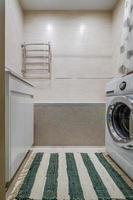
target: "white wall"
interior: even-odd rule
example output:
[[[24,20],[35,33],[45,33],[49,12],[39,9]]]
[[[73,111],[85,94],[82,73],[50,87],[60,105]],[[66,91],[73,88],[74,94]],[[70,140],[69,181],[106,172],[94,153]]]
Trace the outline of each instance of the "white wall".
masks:
[[[73,11],[28,11],[24,13],[24,23],[23,20],[23,13],[18,0],[6,0],[6,66],[17,72],[19,74],[21,74],[22,62],[22,55],[21,44],[24,42],[45,42],[50,41],[52,45],[52,81],[47,80],[43,81],[33,81],[37,87],[35,94],[35,101],[38,102],[101,102],[105,101],[105,84],[116,74],[118,74],[119,60],[119,53],[121,30],[123,19],[122,20],[124,0],[119,0],[113,12],[99,11]]]
[[[112,64],[112,37],[111,32],[112,14],[111,12],[97,11],[89,12],[91,11],[86,12],[54,11],[30,11],[25,12],[24,23],[24,42],[45,42],[50,41],[52,45],[52,82],[47,81],[43,82],[37,82],[38,87],[40,87],[36,91],[36,101],[49,102],[95,102],[104,101],[104,97],[105,85],[109,78],[113,77],[115,69]]]
[[[6,30],[5,37],[5,49],[6,47],[5,54],[5,66],[13,70],[19,74],[21,74],[22,62],[22,54],[21,45],[23,42],[23,13],[20,5],[18,0],[6,0],[6,17],[5,32]]]
[[[115,74],[118,75],[119,75],[119,71],[118,70],[120,66],[120,52],[121,38],[123,22],[124,8],[124,2],[126,1],[122,0],[119,0],[115,7],[115,8],[112,15],[112,33],[113,49],[113,64],[115,68]]]

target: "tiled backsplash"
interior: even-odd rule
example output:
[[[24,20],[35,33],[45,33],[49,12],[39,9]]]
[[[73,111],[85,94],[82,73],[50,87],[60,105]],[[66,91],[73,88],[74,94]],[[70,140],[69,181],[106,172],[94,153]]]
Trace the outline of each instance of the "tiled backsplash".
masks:
[[[65,103],[59,103],[51,104],[53,103],[49,104],[35,104],[35,145],[37,145],[44,146],[42,145],[50,146],[54,145],[55,146],[75,146],[104,146],[105,142],[105,104],[103,103],[89,103],[83,104],[69,103],[71,104]]]

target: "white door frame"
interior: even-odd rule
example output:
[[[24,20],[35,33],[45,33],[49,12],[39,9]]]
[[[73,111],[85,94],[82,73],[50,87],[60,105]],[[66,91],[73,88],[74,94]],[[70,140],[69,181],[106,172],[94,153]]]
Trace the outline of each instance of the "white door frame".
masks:
[[[5,200],[6,199],[5,196],[5,91],[5,83],[4,79],[5,69],[5,0],[0,0],[0,198],[1,200]]]

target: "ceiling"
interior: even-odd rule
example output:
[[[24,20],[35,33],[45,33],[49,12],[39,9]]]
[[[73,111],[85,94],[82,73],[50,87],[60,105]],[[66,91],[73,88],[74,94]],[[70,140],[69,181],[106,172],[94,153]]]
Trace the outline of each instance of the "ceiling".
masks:
[[[20,2],[24,10],[112,10],[117,1],[118,0],[20,0]]]

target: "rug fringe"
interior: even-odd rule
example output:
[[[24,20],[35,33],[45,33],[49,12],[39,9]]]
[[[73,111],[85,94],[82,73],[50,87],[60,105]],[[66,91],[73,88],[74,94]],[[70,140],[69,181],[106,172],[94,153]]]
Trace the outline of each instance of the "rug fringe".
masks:
[[[15,200],[18,193],[20,189],[27,174],[34,159],[36,154],[34,153],[32,153],[29,158],[24,167],[24,168],[20,174],[17,180],[17,182],[14,187],[11,193],[7,199],[8,200]]]
[[[127,174],[125,174],[125,172],[110,158],[112,157],[110,157],[105,153],[103,153],[103,155],[105,158],[111,165],[119,174],[129,186],[132,190],[133,188],[133,183],[131,179],[129,178]]]

